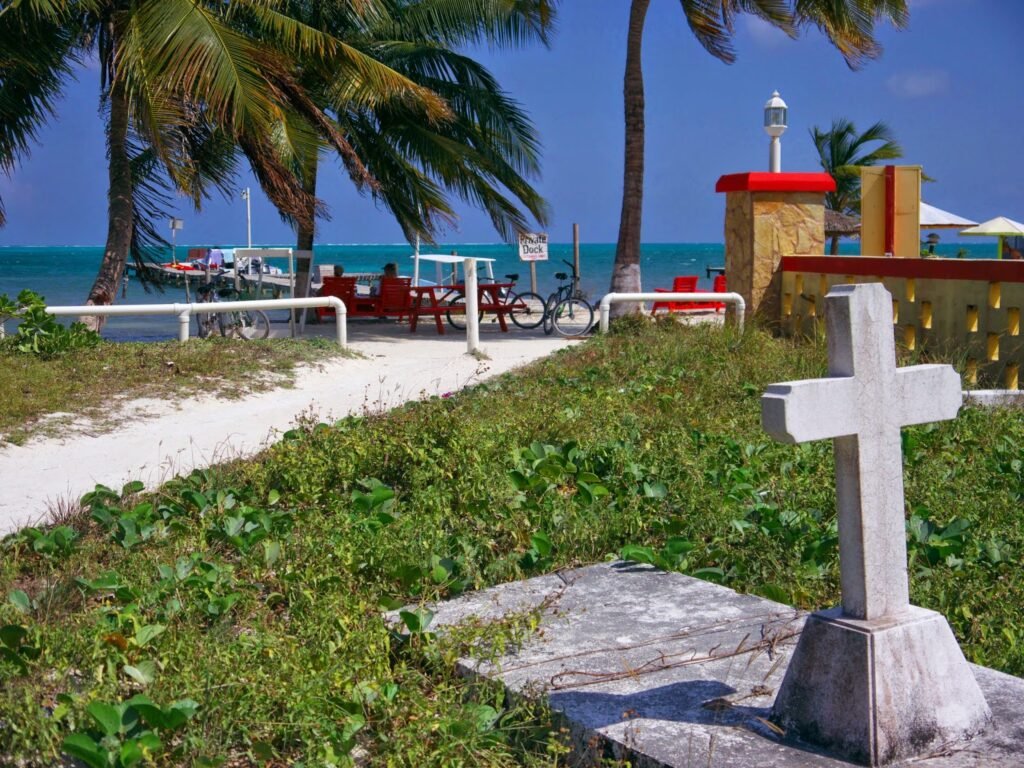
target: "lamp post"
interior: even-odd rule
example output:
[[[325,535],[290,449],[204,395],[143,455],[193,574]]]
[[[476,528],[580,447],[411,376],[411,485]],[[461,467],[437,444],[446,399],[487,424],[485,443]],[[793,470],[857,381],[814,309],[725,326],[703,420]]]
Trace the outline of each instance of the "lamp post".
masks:
[[[780,138],[787,128],[787,105],[781,98],[778,91],[774,91],[771,97],[766,103],[764,109],[764,130],[771,137],[769,171],[773,173],[781,173],[781,145]]]
[[[183,229],[184,223],[182,219],[178,218],[171,218],[169,221],[169,226],[172,236],[172,264],[177,264],[176,255],[176,233]]]
[[[241,193],[241,198],[246,201],[247,219],[247,242],[248,248],[252,249],[251,207],[251,195],[250,188],[246,187]]]

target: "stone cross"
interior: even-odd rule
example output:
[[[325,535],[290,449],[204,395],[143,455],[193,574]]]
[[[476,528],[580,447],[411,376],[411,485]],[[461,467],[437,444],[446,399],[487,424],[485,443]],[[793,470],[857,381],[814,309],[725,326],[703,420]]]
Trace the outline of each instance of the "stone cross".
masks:
[[[765,430],[778,441],[796,443],[828,438],[834,439],[842,602],[843,614],[851,618],[869,620],[898,615],[909,609],[901,440],[900,427],[954,418],[962,403],[960,376],[949,365],[922,365],[897,369],[895,359],[891,296],[881,283],[835,286],[825,298],[829,363],[828,378],[771,385],[762,399],[762,421]]]

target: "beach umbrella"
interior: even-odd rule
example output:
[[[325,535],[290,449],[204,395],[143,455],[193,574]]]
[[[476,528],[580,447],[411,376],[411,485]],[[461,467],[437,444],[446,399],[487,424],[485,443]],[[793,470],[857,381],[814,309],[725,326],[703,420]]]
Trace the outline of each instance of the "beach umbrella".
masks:
[[[960,231],[961,235],[985,236],[998,238],[997,257],[1001,259],[1004,250],[1003,241],[1005,237],[1024,237],[1024,224],[1001,216],[989,220],[970,228]]]
[[[920,228],[925,229],[937,229],[942,228],[961,229],[974,226],[978,223],[930,205],[922,201],[920,205]]]

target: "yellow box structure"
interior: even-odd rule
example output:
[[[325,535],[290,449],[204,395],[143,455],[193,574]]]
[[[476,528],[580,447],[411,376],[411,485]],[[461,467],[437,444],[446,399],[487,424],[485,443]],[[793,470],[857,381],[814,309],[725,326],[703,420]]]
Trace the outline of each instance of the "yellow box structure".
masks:
[[[887,256],[913,258],[920,257],[920,198],[921,170],[920,166],[861,167],[861,255],[866,256]]]

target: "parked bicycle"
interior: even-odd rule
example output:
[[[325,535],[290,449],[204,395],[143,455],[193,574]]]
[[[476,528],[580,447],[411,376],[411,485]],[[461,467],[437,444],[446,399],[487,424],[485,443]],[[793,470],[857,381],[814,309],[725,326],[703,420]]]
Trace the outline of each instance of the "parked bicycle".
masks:
[[[594,308],[586,299],[585,295],[579,287],[579,276],[573,263],[563,260],[572,271],[572,276],[564,272],[559,272],[554,276],[561,282],[556,290],[550,294],[544,305],[542,320],[545,333],[550,334],[556,332],[565,337],[577,337],[586,334],[594,324]]]
[[[201,313],[196,313],[197,335],[202,339],[218,334],[222,336],[243,339],[264,339],[269,336],[270,324],[268,316],[261,310],[231,310],[233,311]],[[201,303],[241,300],[244,296],[233,287],[229,286],[218,289],[212,282],[197,288],[197,301]]]
[[[538,294],[531,291],[515,292],[515,284],[519,279],[519,275],[514,273],[505,275],[512,286],[499,289],[496,293],[500,303],[508,307],[507,313],[516,326],[526,329],[536,328],[543,323],[545,300]],[[447,311],[446,316],[450,325],[459,330],[465,330],[465,295],[460,291],[454,291],[451,296],[445,295],[441,300],[454,308]],[[482,309],[478,314],[482,322],[486,312]]]

